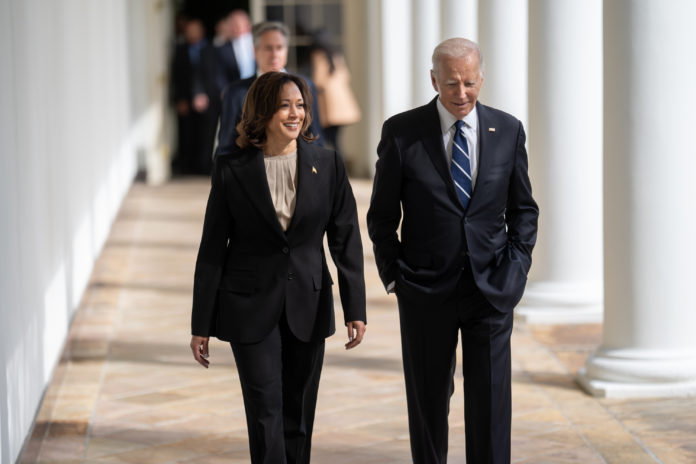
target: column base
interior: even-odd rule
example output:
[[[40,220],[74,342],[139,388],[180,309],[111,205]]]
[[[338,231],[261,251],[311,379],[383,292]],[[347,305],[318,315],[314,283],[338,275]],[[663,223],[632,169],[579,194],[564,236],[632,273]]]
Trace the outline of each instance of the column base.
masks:
[[[613,382],[591,379],[586,376],[586,372],[583,367],[578,373],[577,380],[581,387],[592,396],[604,398],[636,398],[669,397],[696,396],[696,381],[681,382],[673,383],[656,383],[636,384],[617,382]]]
[[[569,283],[547,282],[535,282],[528,285],[521,302],[515,312],[515,321],[531,324],[568,324],[601,323],[603,319],[603,312],[602,289],[601,283]]]
[[[584,368],[580,369],[577,378],[579,384],[589,393],[594,396],[615,398],[665,397],[696,395],[696,352],[687,350],[683,351],[664,351],[640,349],[600,350],[589,357]]]

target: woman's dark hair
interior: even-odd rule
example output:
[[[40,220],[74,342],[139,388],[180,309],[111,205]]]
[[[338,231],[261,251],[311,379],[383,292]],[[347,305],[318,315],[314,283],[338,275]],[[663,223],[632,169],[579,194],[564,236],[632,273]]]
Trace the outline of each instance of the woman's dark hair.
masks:
[[[331,35],[326,29],[322,28],[315,31],[312,35],[312,43],[310,46],[310,54],[314,52],[320,52],[324,54],[329,64],[329,75],[333,74],[335,70],[335,64],[334,57],[342,52],[335,46],[331,43]]]
[[[243,106],[242,117],[236,128],[239,135],[236,142],[239,147],[246,148],[251,145],[261,148],[266,141],[266,128],[269,122],[280,107],[280,95],[283,87],[288,83],[294,83],[298,88],[302,96],[305,108],[305,115],[300,132],[300,137],[306,141],[311,142],[317,138],[308,131],[312,120],[311,110],[312,106],[312,97],[306,82],[301,77],[283,72],[268,72],[263,74],[254,81],[247,94]]]

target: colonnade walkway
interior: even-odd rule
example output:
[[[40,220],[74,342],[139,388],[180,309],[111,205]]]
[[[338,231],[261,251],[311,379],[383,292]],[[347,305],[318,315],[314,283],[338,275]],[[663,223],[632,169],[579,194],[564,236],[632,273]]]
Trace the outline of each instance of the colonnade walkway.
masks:
[[[193,272],[209,183],[207,179],[178,179],[158,188],[134,183],[119,213],[73,322],[61,361],[57,367],[21,462],[62,463],[249,463],[244,411],[240,388],[230,347],[219,341],[211,342],[211,368],[207,371],[194,362],[189,347],[189,323]],[[696,463],[696,399],[607,400],[588,397],[574,381],[574,375],[601,340],[601,325],[535,326],[517,323],[513,335],[513,385],[512,462],[539,463]],[[364,240],[368,304],[368,330],[363,344],[353,351],[344,351],[345,336],[342,327],[328,340],[315,424],[312,463],[386,464],[410,462],[405,393],[403,384],[397,308],[394,297],[386,295],[378,278],[364,224],[372,183],[353,179]],[[459,368],[450,416],[450,463],[465,463],[462,380]],[[338,303],[337,320],[343,320]]]

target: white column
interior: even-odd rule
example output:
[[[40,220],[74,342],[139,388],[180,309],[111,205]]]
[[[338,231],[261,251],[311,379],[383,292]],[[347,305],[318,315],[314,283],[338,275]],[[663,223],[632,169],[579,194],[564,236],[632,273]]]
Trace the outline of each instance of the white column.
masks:
[[[377,157],[376,150],[380,137],[383,119],[382,54],[382,10],[381,1],[367,0],[352,0],[343,2],[343,20],[346,62],[351,72],[351,84],[362,113],[362,118],[358,123],[345,127],[341,136],[344,157],[347,161],[352,173],[372,175]]]
[[[412,81],[412,74],[407,71],[412,69],[411,28],[412,20],[411,3],[400,0],[382,0],[381,22],[382,28],[381,32],[382,62],[382,79],[383,109],[385,119],[401,112],[411,109]]]
[[[412,0],[413,13],[412,18],[412,49],[413,106],[424,105],[434,97],[436,93],[432,87],[429,70],[433,67],[431,59],[434,48],[440,41],[440,15],[439,4],[430,0]]]
[[[250,12],[250,18],[253,24],[264,21],[266,19],[265,14],[265,0],[250,0],[249,4]]]
[[[441,24],[441,40],[456,37],[461,37],[476,41],[478,38],[478,0],[440,0]]]
[[[351,167],[358,167],[352,172],[361,171],[373,174],[376,157],[376,148],[380,139],[382,123],[386,119],[396,114],[412,108],[412,63],[411,34],[412,16],[411,3],[400,0],[359,0],[343,3],[347,61],[352,74],[352,83],[363,114],[362,121],[346,128],[343,138],[345,151],[355,162],[351,161]],[[356,161],[353,153],[362,158]]]
[[[602,180],[602,0],[529,0],[529,148],[530,170],[534,192],[540,208],[538,241],[533,257],[532,272],[525,296],[517,312],[518,318],[534,323],[600,322],[602,309]]]
[[[488,0],[479,4],[479,29],[478,33],[479,43],[484,59],[485,74],[483,88],[479,99],[484,103],[510,113],[520,119],[526,127],[527,120],[528,70],[528,0]]]
[[[690,0],[613,0],[604,4],[605,62],[605,162],[605,308],[603,342],[579,376],[581,382],[592,394],[617,397],[638,396],[662,396],[696,393],[696,299],[694,295],[696,251],[696,210],[693,202],[696,197],[696,140],[693,129],[696,125],[696,31],[693,25],[696,3]]]
[[[172,137],[175,125],[168,101],[168,68],[170,64],[170,51],[172,40],[172,4],[157,0],[138,0],[130,2],[128,12],[129,38],[128,47],[130,66],[129,81],[132,96],[131,101],[133,113],[139,115],[133,129],[131,142],[136,150],[144,155],[139,167],[146,170],[147,182],[152,185],[161,185],[170,178],[170,158]]]

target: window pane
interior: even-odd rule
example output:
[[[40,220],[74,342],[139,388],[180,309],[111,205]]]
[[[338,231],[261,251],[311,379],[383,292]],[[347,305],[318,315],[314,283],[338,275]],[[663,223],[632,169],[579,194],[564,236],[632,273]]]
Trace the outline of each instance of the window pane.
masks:
[[[283,11],[283,6],[266,6],[266,17],[268,21],[277,21],[284,22]]]
[[[337,4],[328,4],[324,6],[324,22],[323,26],[329,31],[330,35],[334,38],[342,36],[342,16],[341,5]]]
[[[299,36],[307,35],[310,34],[313,26],[312,23],[312,7],[309,5],[297,5],[294,12],[295,14],[295,18],[294,33]]]

